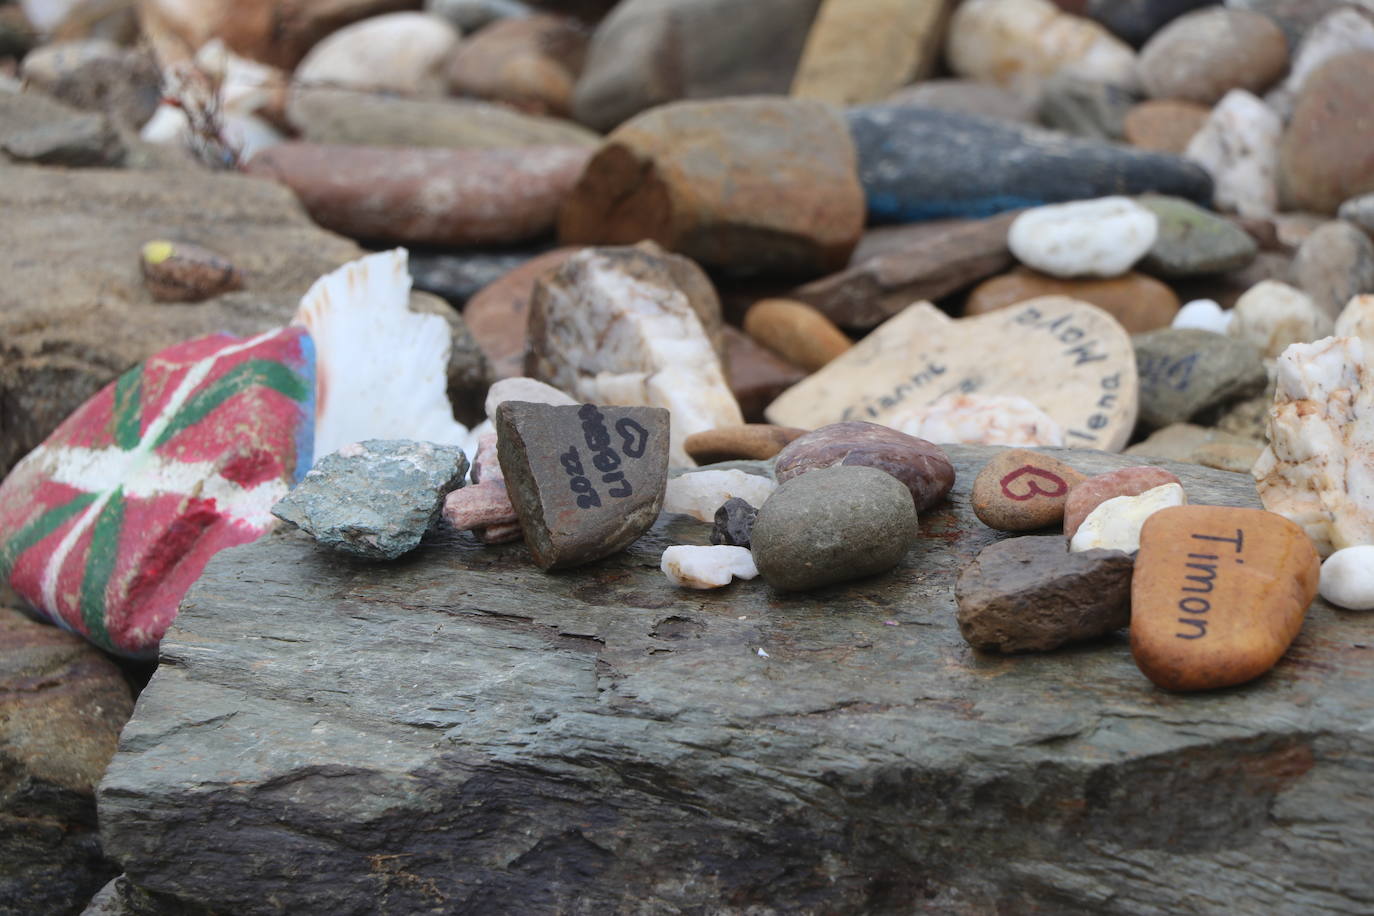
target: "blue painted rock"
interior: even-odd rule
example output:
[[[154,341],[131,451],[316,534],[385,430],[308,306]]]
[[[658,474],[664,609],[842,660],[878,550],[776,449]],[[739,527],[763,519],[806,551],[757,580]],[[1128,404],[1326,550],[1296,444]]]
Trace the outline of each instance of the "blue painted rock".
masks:
[[[1154,191],[1207,203],[1212,197],[1212,182],[1205,170],[1179,157],[1088,140],[1072,139],[1041,129],[928,108],[890,105],[851,109],[847,115],[858,152],[860,177],[868,203],[870,222],[905,222],[954,217],[982,217],[1018,208],[1118,194],[1136,194]]]
[[[181,599],[216,551],[254,541],[273,524],[270,508],[310,466],[312,455],[313,345],[303,328],[287,328],[246,340],[216,334],[166,349],[112,382],[73,414],[0,484],[0,576],[40,613],[107,650],[132,657],[150,656],[176,614]]]

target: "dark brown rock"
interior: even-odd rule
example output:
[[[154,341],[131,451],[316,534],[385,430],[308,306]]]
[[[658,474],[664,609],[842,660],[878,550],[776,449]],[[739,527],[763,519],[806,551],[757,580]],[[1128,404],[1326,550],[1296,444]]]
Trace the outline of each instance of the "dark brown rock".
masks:
[[[32,620],[15,611],[0,606],[0,912],[18,914],[76,913],[119,869],[102,854],[97,832],[95,790],[116,747],[119,733],[134,708],[130,690],[119,669],[80,637]]]
[[[559,248],[530,260],[481,290],[463,308],[464,321],[491,364],[496,379],[523,375],[527,348],[530,300],[538,280],[553,276],[564,262],[580,249],[574,248]]]
[[[752,531],[758,514],[758,509],[739,497],[732,497],[716,510],[710,541],[712,545],[720,545],[750,547]]]
[[[939,446],[882,425],[860,421],[850,421],[825,426],[796,439],[778,454],[774,470],[780,483],[816,470],[836,465],[873,467],[886,472],[900,480],[910,491],[917,511],[921,512],[941,501],[953,486],[955,473],[947,455]]]
[[[917,301],[938,299],[1011,266],[1013,259],[1006,242],[1007,230],[1017,214],[1009,213],[988,219],[953,223],[945,232],[927,236],[902,249],[883,253],[831,276],[817,280],[793,290],[792,298],[811,304],[839,326],[862,329],[873,327]]]
[[[497,408],[498,457],[512,503],[518,515],[527,545],[542,570],[561,569],[582,565],[623,550],[654,524],[662,505],[667,477],[669,441],[669,413],[665,409],[644,407],[555,406],[507,400]]]
[[[854,146],[845,122],[836,108],[817,102],[762,97],[671,104],[643,113],[612,133],[590,162],[564,205],[558,223],[563,244],[633,244],[647,238],[705,265],[750,273],[766,272],[811,275],[844,267],[862,231],[865,218],[864,196],[858,181]]]
[[[1071,554],[1063,537],[1015,537],[988,546],[960,574],[955,588],[960,632],[969,644],[985,652],[1011,653],[1052,650],[1067,644],[1100,638],[1129,624],[1133,559],[1124,552],[1094,549]]]
[[[289,142],[265,150],[253,157],[244,170],[250,174],[273,179],[292,188],[316,223],[357,239],[456,246],[520,242],[537,237],[552,229],[560,205],[587,161],[587,150],[574,147],[552,147],[511,150],[456,150],[329,146]]]
[[[731,391],[737,400],[746,421],[756,423],[764,421],[764,409],[784,391],[808,376],[804,370],[784,360],[756,342],[742,331],[732,325],[725,325],[723,337],[725,348],[724,363]]]
[[[584,61],[589,33],[585,26],[572,19],[551,14],[504,19],[484,28],[461,43],[448,64],[447,76],[450,92],[506,103],[535,114],[568,115],[571,110],[573,88]]]
[[[1308,76],[1280,144],[1279,180],[1282,196],[1293,208],[1331,214],[1347,199],[1374,190],[1374,95],[1369,91],[1374,82],[1374,51],[1361,51],[1333,58]]]
[[[144,279],[153,298],[161,302],[199,302],[217,295],[243,288],[242,273],[227,259],[201,246],[186,243],[163,241],[154,241],[143,245],[141,263]]]

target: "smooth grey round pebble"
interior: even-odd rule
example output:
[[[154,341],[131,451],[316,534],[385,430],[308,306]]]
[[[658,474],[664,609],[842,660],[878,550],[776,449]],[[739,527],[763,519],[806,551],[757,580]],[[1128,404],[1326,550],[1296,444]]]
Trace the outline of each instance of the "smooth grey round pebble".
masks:
[[[902,560],[917,532],[917,513],[909,489],[888,473],[866,466],[837,466],[811,471],[782,484],[761,507],[751,535],[751,549],[760,572],[767,584],[780,591],[807,590],[887,571]]]

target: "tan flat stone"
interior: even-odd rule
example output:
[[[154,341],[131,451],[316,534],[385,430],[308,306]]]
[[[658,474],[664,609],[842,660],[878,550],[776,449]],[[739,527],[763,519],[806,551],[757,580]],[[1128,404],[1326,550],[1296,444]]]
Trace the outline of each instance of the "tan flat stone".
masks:
[[[765,299],[751,306],[744,318],[743,326],[746,333],[759,343],[809,372],[818,370],[851,348],[854,344],[833,322],[818,310],[808,304],[784,299]]]
[[[745,425],[721,427],[692,434],[684,440],[684,449],[693,460],[702,465],[731,460],[769,460],[793,440],[805,434],[806,430],[762,424],[743,424]]]
[[[764,413],[775,424],[811,428],[852,419],[883,423],[894,417],[931,404],[952,393],[1018,396],[1031,401],[1063,427],[1066,445],[1116,451],[1123,448],[1136,424],[1138,385],[1132,341],[1119,322],[1096,306],[1064,297],[1041,297],[980,317],[953,320],[928,302],[917,303],[890,319],[840,357],[778,397]]]
[[[1141,671],[1160,687],[1184,692],[1240,685],[1265,673],[1277,663],[1301,629],[1306,609],[1317,593],[1320,571],[1318,554],[1301,527],[1276,514],[1260,510],[1210,506],[1182,506],[1158,511],[1144,525],[1133,578],[1131,637],[1132,654]]]
[[[999,454],[980,471],[974,482],[971,493],[971,503],[976,516],[990,527],[1007,531],[1027,531],[1055,524],[1063,519],[1067,497],[1072,489],[1088,478],[1065,463],[1051,456],[1026,449],[1012,449]]]

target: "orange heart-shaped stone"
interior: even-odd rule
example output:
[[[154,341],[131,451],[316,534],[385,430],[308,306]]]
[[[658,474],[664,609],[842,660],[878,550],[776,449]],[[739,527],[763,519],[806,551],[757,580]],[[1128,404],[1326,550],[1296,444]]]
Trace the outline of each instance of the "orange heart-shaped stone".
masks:
[[[1276,664],[1301,629],[1306,610],[1317,592],[1321,564],[1313,544],[1301,527],[1279,515],[1261,510],[1210,506],[1180,506],[1154,513],[1143,526],[1132,586],[1131,644],[1133,657],[1141,671],[1158,686],[1179,691],[1207,690],[1239,684],[1260,676]]]

